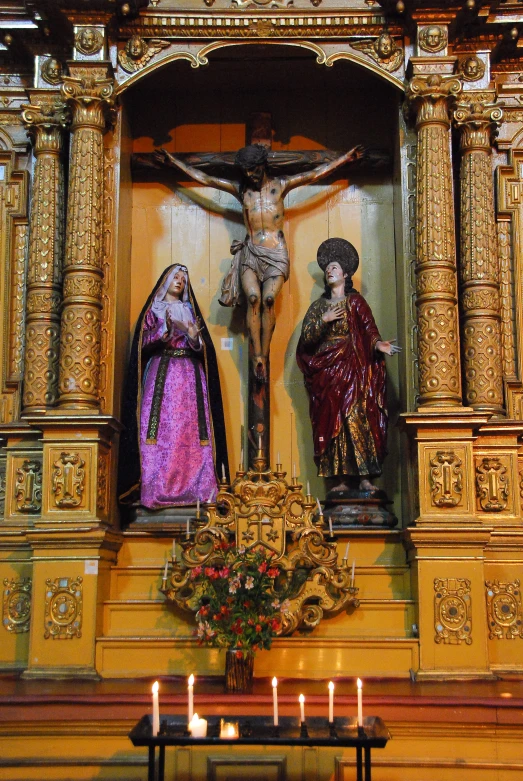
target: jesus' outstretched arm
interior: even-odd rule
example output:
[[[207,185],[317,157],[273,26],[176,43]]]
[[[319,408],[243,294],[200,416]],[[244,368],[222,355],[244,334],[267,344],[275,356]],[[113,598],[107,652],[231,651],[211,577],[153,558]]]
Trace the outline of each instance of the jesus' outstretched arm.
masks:
[[[211,176],[196,168],[185,163],[184,161],[165,150],[166,149],[156,150],[155,157],[159,162],[168,164],[181,170],[191,178],[205,185],[212,186],[216,188],[227,192],[233,195],[239,199],[239,193],[238,186],[233,182],[223,178]]]
[[[363,146],[358,145],[346,153],[331,161],[318,166],[312,170],[302,173],[287,177],[283,194],[285,194],[295,187],[313,183],[321,179],[337,169],[346,163],[355,162],[363,158],[365,151]]]

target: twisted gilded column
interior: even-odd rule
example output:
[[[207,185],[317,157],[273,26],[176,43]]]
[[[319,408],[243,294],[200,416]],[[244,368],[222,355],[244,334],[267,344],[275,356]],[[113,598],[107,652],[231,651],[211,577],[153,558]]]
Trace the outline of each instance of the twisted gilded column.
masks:
[[[456,124],[460,129],[461,163],[460,170],[461,248],[460,279],[463,329],[464,377],[465,398],[468,404],[478,411],[504,414],[499,271],[494,205],[493,176],[491,162],[491,137],[502,117],[502,110],[491,102],[460,102],[454,114]]]
[[[36,90],[31,93],[31,104],[25,106],[22,114],[34,147],[35,163],[33,179],[26,309],[26,338],[23,395],[24,413],[43,412],[56,404],[58,395],[60,320],[64,222],[64,174],[62,153],[67,115],[66,107],[57,95],[50,95],[47,90]]]
[[[407,96],[416,110],[417,150],[416,221],[416,302],[417,310],[420,407],[461,405],[461,392],[454,213],[450,137],[449,103],[460,93],[461,85],[459,80],[451,76],[432,74],[414,76],[408,87]]]
[[[103,137],[108,109],[112,106],[114,83],[108,76],[107,66],[99,63],[69,64],[70,76],[64,78],[62,94],[72,113],[72,142],[71,146],[63,294],[64,298],[61,325],[60,371],[59,384],[59,407],[80,409],[99,408],[100,345],[100,324],[103,280],[102,261],[103,201]]]

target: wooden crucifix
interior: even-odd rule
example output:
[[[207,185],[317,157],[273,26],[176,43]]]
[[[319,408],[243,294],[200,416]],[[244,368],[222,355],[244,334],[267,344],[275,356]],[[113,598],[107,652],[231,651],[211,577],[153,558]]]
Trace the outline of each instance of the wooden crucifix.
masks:
[[[271,127],[270,114],[262,113],[253,116],[251,123],[249,145],[240,149],[233,159],[239,173],[239,181],[207,173],[201,168],[230,163],[231,155],[192,155],[183,159],[162,149],[155,153],[156,161],[179,169],[195,180],[232,194],[240,201],[247,233],[244,242],[234,241],[230,249],[233,256],[231,267],[223,282],[220,303],[225,306],[238,306],[242,292],[247,302],[247,326],[249,337],[248,463],[252,464],[260,445],[264,458],[268,462],[270,427],[269,392],[270,346],[275,324],[275,300],[289,274],[289,257],[284,232],[284,198],[288,192],[298,186],[314,183],[347,163],[352,163],[363,158],[363,147],[358,146],[343,154],[324,153],[322,160],[317,153],[312,153],[320,162],[310,170],[288,174],[273,171],[280,155],[287,164],[294,154],[271,152]],[[313,159],[305,153],[297,153],[302,157],[306,154],[310,166]]]

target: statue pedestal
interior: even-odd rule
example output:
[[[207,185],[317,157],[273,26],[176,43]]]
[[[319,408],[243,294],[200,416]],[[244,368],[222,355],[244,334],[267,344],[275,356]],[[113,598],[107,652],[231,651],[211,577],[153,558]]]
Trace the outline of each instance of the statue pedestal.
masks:
[[[393,504],[382,490],[373,492],[351,489],[350,490],[338,491],[333,490],[328,492],[324,504],[324,513],[326,517],[330,517],[334,527],[346,527],[357,526],[394,528],[398,522],[394,514],[387,509],[387,505]]]

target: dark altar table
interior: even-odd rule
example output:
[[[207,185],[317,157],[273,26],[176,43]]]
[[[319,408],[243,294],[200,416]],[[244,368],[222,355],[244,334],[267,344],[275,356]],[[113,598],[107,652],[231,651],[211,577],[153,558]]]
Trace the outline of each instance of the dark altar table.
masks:
[[[186,731],[186,716],[165,716],[161,718],[160,735],[152,736],[152,717],[146,714],[128,734],[134,746],[147,747],[149,752],[148,781],[164,781],[165,763],[165,747],[170,746],[198,747],[203,746],[222,747],[231,745],[308,747],[315,746],[333,748],[351,747],[356,749],[356,781],[371,781],[371,749],[384,747],[391,736],[380,717],[365,717],[363,728],[358,729],[356,718],[336,718],[333,726],[325,718],[313,717],[306,720],[306,730],[303,730],[298,719],[293,717],[280,717],[278,729],[273,726],[272,718],[251,716],[228,717],[228,721],[238,721],[240,737],[236,738],[219,738],[220,718],[209,716],[207,738],[192,738]],[[156,773],[156,747],[159,748],[158,772]]]

